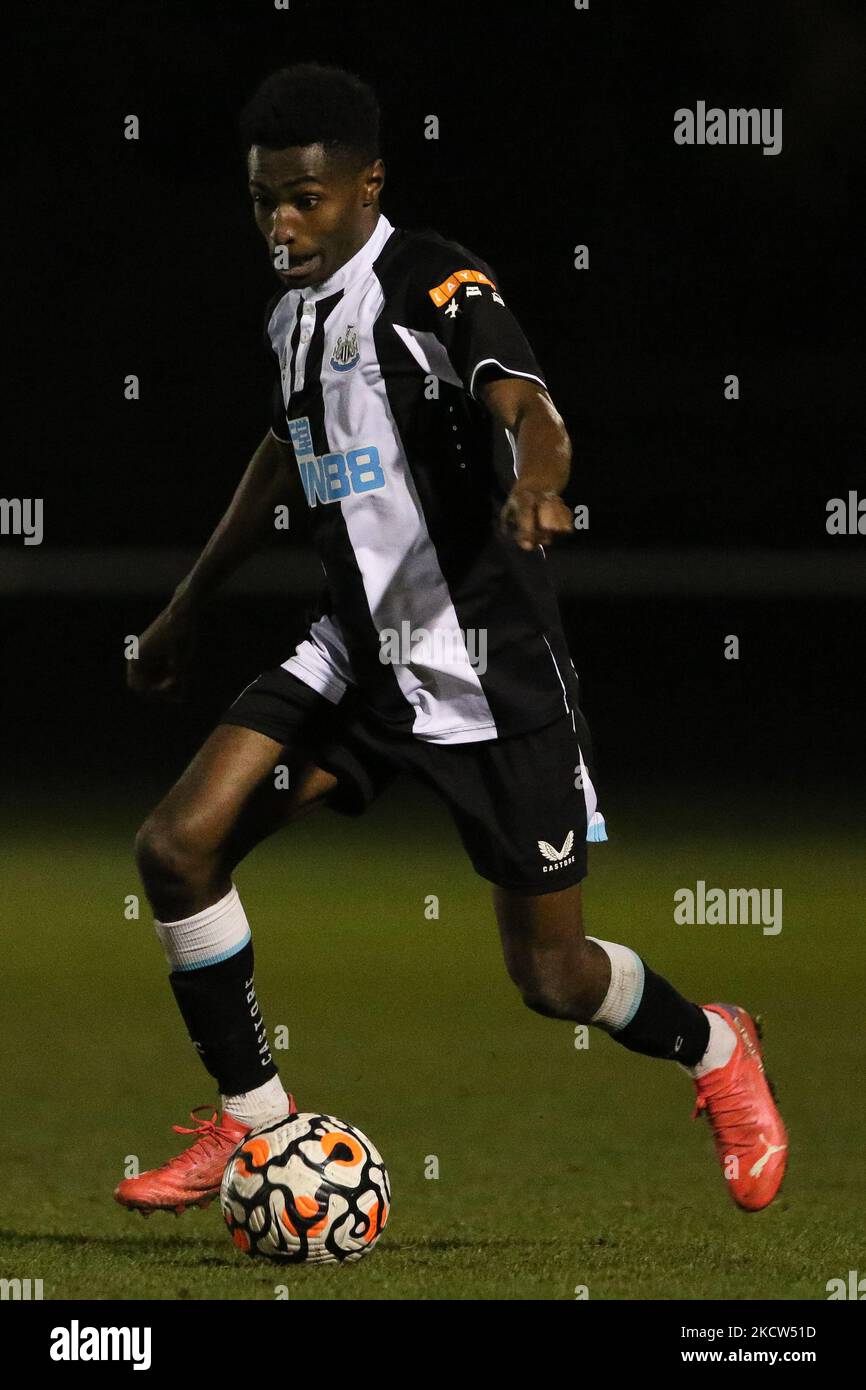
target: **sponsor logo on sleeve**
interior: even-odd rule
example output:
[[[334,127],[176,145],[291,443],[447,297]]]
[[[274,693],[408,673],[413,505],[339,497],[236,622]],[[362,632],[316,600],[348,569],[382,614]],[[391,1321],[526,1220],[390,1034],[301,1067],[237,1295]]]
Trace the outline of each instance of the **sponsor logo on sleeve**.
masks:
[[[428,293],[433,302],[438,308],[446,304],[463,284],[484,284],[490,286],[492,290],[496,292],[496,286],[490,278],[480,271],[472,269],[461,269],[453,272],[440,284],[429,289]]]

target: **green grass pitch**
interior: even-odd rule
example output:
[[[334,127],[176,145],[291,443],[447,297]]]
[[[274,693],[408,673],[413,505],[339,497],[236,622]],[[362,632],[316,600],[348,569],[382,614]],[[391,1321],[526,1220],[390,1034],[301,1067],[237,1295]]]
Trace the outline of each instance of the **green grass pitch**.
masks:
[[[304,1107],[333,1113],[365,1129],[386,1156],[393,1184],[393,1217],[374,1255],[357,1265],[306,1269],[255,1262],[234,1251],[217,1208],[144,1220],[117,1207],[110,1195],[129,1153],[147,1168],[178,1149],[169,1125],[214,1096],[175,1011],[145,901],[139,922],[124,920],[124,898],[139,889],[129,846],[145,805],[80,804],[74,822],[47,814],[6,827],[3,895],[6,1046],[1,1099],[5,1136],[0,1175],[0,1277],[42,1279],[45,1298],[273,1299],[279,1285],[300,1299],[573,1299],[582,1285],[591,1299],[826,1298],[826,1282],[864,1264],[863,1119],[851,1098],[862,1072],[862,844],[822,833],[820,821],[792,829],[737,801],[701,816],[679,803],[679,828],[664,837],[674,809],[627,799],[607,809],[613,839],[592,851],[585,900],[589,932],[630,944],[693,999],[737,1001],[764,1015],[767,1059],[791,1133],[790,1168],[781,1198],[763,1214],[739,1213],[725,1192],[705,1121],[691,1124],[692,1086],[677,1067],[630,1054],[593,1030],[587,1050],[575,1048],[575,1027],[530,1014],[504,973],[486,885],[473,875],[439,806],[399,791],[356,823],[322,812],[260,847],[235,875],[255,933],[258,991],[269,1027],[289,1026],[289,1049],[277,1054],[283,1077]],[[764,936],[759,926],[675,926],[673,891],[700,878],[712,885],[783,887],[784,925],[778,937]],[[439,899],[439,920],[425,917],[425,899]],[[424,1177],[430,1155],[438,1159],[439,1178]]]

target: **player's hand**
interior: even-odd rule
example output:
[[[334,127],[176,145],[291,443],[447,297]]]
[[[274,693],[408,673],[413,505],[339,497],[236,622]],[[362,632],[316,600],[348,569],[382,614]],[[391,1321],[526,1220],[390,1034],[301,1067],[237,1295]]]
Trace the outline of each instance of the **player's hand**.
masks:
[[[138,658],[127,660],[127,684],[132,691],[147,699],[179,702],[183,697],[187,674],[194,652],[197,625],[194,613],[186,608],[169,605],[149,626],[140,637]]]
[[[574,521],[572,513],[557,493],[537,490],[518,483],[512,490],[501,512],[500,523],[503,532],[512,536],[522,549],[530,550],[537,546],[550,544],[557,535],[572,534]]]

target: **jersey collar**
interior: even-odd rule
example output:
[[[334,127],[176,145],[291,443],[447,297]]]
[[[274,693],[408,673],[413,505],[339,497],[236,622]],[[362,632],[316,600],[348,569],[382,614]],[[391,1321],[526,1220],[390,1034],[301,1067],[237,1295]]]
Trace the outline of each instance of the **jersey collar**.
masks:
[[[385,243],[395,229],[388,219],[380,212],[377,222],[371,235],[360,249],[325,281],[315,286],[306,287],[300,291],[301,297],[304,301],[315,301],[346,289],[353,282],[366,272],[377,258]]]

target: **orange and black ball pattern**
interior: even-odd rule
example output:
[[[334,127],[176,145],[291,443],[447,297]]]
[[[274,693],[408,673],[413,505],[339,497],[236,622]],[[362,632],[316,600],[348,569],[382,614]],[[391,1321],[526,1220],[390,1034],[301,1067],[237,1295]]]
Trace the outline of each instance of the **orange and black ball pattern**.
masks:
[[[232,1155],[223,1174],[220,1197],[226,1223],[236,1247],[248,1254],[280,1261],[318,1263],[358,1260],[374,1248],[388,1219],[391,1201],[389,1176],[379,1151],[361,1131],[332,1116],[303,1112],[254,1130]]]

